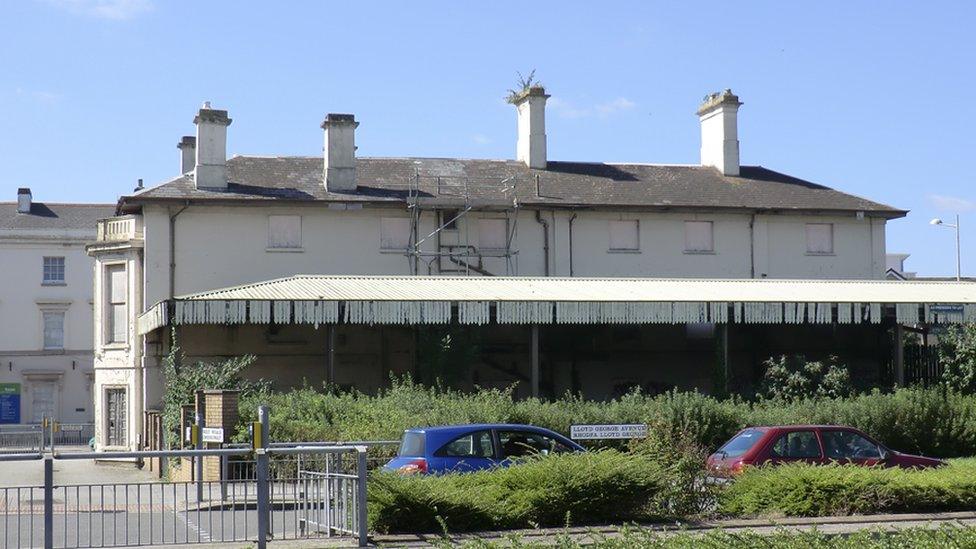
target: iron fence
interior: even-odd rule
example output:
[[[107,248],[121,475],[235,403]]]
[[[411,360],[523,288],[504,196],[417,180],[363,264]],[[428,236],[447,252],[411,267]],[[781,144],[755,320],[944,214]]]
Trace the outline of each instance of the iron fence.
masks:
[[[41,424],[18,424],[16,425],[0,425],[0,453],[12,453],[39,452],[46,448],[45,431]]]
[[[62,423],[51,420],[46,420],[41,423],[8,425],[0,425],[0,453],[14,453],[52,451],[58,446],[88,446],[90,440],[94,435],[94,423]]]

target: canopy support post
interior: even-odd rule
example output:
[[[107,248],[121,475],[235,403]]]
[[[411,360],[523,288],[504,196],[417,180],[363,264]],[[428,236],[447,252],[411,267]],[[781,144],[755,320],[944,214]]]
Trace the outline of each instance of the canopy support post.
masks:
[[[904,354],[904,337],[905,331],[904,326],[900,323],[896,323],[894,334],[894,366],[893,371],[894,377],[893,382],[900,387],[904,387],[906,379],[905,373]]]
[[[539,324],[532,324],[531,329],[531,396],[538,398],[540,393],[540,368],[539,345]]]

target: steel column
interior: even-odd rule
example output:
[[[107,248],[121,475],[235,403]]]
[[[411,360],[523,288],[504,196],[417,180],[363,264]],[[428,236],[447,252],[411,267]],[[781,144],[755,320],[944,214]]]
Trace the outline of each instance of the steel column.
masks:
[[[538,398],[540,394],[540,367],[539,344],[539,325],[534,323],[531,327],[531,395]]]

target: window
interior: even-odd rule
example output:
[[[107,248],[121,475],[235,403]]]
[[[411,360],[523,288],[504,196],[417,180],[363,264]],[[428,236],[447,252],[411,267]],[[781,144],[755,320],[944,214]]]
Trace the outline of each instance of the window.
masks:
[[[477,431],[457,438],[443,446],[435,455],[442,457],[477,457],[488,458],[493,457],[493,451],[490,431]]]
[[[42,284],[65,284],[65,257],[43,257],[43,267]]]
[[[402,251],[408,248],[411,240],[410,218],[381,218],[380,223],[380,246],[381,250],[391,250]]]
[[[507,247],[507,219],[480,219],[478,222],[478,245],[480,249],[495,250],[503,249]]]
[[[110,265],[105,268],[105,294],[106,298],[104,315],[105,343],[125,343],[127,339],[127,290],[126,269],[124,265]]]
[[[806,225],[806,233],[807,253],[814,254],[833,254],[833,224],[827,223],[810,223]]]
[[[107,388],[105,396],[106,445],[112,447],[124,447],[127,443],[127,423],[126,388]]]
[[[541,434],[525,431],[500,431],[499,436],[503,457],[520,457],[538,454],[560,453],[572,451],[570,448],[550,437]]]
[[[685,229],[685,252],[714,252],[713,237],[713,223],[710,221],[686,221],[684,225]]]
[[[748,429],[741,432],[719,449],[718,453],[724,455],[724,457],[739,457],[753,447],[762,437],[763,431],[756,429]]]
[[[271,215],[267,217],[269,221],[268,228],[268,248],[273,249],[298,249],[302,247],[302,233],[301,216],[293,215]]]
[[[64,348],[64,321],[65,313],[62,311],[46,311],[42,313],[43,319],[43,348],[46,350],[58,350]]]
[[[459,210],[443,210],[441,213],[442,217],[441,222],[445,230],[457,230],[457,223],[459,215]]]
[[[818,441],[816,435],[813,431],[797,431],[788,433],[780,437],[774,444],[771,452],[774,457],[793,459],[816,458],[822,457]]]
[[[823,438],[826,458],[839,460],[850,459],[880,459],[882,454],[879,446],[856,433],[845,431],[823,431]]]
[[[636,220],[622,220],[620,221],[609,221],[609,247],[610,251],[639,251],[639,222]]]

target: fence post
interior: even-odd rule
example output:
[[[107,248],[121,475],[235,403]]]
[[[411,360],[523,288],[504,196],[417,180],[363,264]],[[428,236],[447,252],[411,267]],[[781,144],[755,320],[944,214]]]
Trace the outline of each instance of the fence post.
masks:
[[[45,549],[53,549],[53,463],[53,457],[50,455],[45,455],[43,460],[44,472],[44,545]]]
[[[357,474],[358,478],[357,489],[357,520],[359,544],[360,547],[366,547],[368,543],[367,496],[367,458],[365,445],[357,447]]]
[[[267,405],[260,405],[258,409],[258,417],[260,425],[260,433],[254,433],[260,437],[260,447],[255,449],[256,457],[257,489],[257,525],[258,529],[257,538],[257,549],[266,549],[267,543],[270,511],[269,498],[269,457],[267,453],[269,411]]]
[[[197,503],[203,502],[203,490],[204,462],[203,456],[194,456],[194,463],[197,479]],[[198,408],[195,416],[196,432],[195,449],[199,450],[203,448],[202,436],[203,424],[203,415]]]

